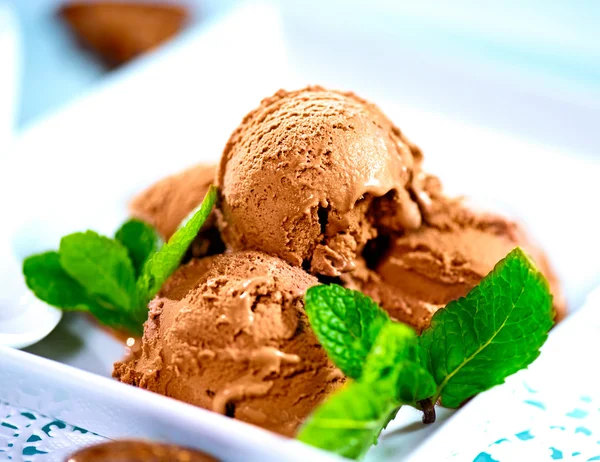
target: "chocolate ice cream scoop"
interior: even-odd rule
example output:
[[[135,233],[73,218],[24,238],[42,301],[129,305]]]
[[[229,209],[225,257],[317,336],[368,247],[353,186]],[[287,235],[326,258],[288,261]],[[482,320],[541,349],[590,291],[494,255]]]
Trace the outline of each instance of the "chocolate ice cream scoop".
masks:
[[[277,258],[253,250],[193,260],[179,269],[163,287],[159,296],[150,303],[149,318],[145,325],[141,349],[127,360],[115,364],[114,376],[122,381],[251,423],[285,435],[292,435],[303,420],[323,399],[343,382],[343,376],[329,360],[310,327],[304,311],[303,295],[307,288],[317,284],[317,279]]]
[[[221,191],[220,211],[223,239],[234,249],[256,249],[281,257],[296,266],[303,266],[315,274],[336,276],[354,269],[356,258],[366,243],[384,229],[397,231],[417,229],[421,224],[422,214],[418,203],[427,201],[419,187],[421,153],[377,107],[353,94],[327,90],[317,86],[291,92],[281,91],[263,101],[259,107],[246,116],[226,145],[218,172],[218,181]]]
[[[372,258],[371,263],[372,269],[368,269],[364,261],[355,273],[342,276],[346,285],[363,292],[375,299],[393,318],[406,323],[420,331],[429,326],[431,315],[451,301],[464,296],[474,287],[494,268],[495,264],[517,246],[521,246],[533,259],[549,281],[553,294],[557,320],[562,319],[566,310],[559,283],[543,252],[535,246],[518,224],[496,215],[475,213],[458,201],[443,199],[435,204],[437,209],[429,218],[429,222],[419,229],[393,238],[386,253],[380,259]],[[368,258],[376,256],[366,254]]]
[[[216,462],[217,459],[198,451],[177,446],[143,441],[115,441],[103,443],[82,449],[71,455],[66,462]]]

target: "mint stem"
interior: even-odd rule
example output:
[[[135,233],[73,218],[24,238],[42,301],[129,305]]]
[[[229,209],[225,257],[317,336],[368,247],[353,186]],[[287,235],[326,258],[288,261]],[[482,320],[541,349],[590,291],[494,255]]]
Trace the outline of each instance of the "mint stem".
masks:
[[[436,420],[436,415],[435,406],[431,399],[426,399],[418,402],[418,406],[423,412],[423,416],[422,420],[423,424],[433,424]]]

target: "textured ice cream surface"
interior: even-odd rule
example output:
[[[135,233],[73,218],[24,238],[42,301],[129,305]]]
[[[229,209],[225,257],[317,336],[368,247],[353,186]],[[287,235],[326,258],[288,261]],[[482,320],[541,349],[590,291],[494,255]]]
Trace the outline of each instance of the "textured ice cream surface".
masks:
[[[564,318],[566,308],[558,281],[544,254],[528,237],[521,226],[500,216],[474,212],[467,208],[459,201],[445,199],[437,204],[437,210],[419,230],[410,231],[391,238],[385,253],[381,258],[371,260],[369,270],[364,260],[357,271],[342,278],[346,285],[363,292],[375,299],[394,318],[410,325],[420,331],[428,326],[433,314],[448,303],[465,295],[474,287],[494,268],[495,264],[517,246],[521,246],[532,258],[549,281],[553,293],[557,319]]]
[[[421,153],[377,107],[353,94],[326,90],[320,87],[309,87],[301,90],[288,92],[282,90],[261,102],[259,107],[247,115],[229,139],[223,154],[218,174],[222,234],[226,243],[236,250],[254,249],[278,256],[296,266],[302,266],[314,274],[336,276],[354,269],[357,257],[367,242],[382,232],[417,229],[422,221],[421,203],[428,201],[422,190]]]
[[[173,235],[180,225],[202,201],[209,188],[215,181],[216,165],[196,165],[179,173],[165,177],[149,187],[134,197],[129,206],[131,215],[150,224],[155,227],[164,240],[167,240]],[[191,245],[190,250],[191,256],[198,257],[220,253],[225,249],[216,225],[216,217],[213,212],[209,217],[201,229],[198,237]]]
[[[285,435],[293,435],[297,427],[320,402],[343,382],[344,376],[329,360],[310,327],[304,311],[303,294],[311,286],[318,283],[315,277],[277,258],[253,250],[192,260],[173,275],[150,305],[149,318],[145,325],[141,349],[126,360],[115,364],[114,376],[121,381],[246,421]]]

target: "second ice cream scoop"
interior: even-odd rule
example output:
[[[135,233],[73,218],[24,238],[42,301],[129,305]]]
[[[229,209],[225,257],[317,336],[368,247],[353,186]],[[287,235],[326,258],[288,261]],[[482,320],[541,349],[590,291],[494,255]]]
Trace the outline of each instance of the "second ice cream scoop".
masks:
[[[367,241],[375,237],[382,229],[399,231],[419,228],[422,217],[418,202],[420,195],[417,182],[422,156],[418,148],[410,143],[396,126],[374,105],[352,94],[326,90],[320,87],[310,87],[297,91],[287,92],[283,90],[264,100],[258,108],[250,113],[232,135],[224,150],[218,174],[221,197],[220,206],[223,238],[234,250],[253,249],[276,255],[296,266],[302,266],[314,274],[336,276],[354,269],[356,259]]]

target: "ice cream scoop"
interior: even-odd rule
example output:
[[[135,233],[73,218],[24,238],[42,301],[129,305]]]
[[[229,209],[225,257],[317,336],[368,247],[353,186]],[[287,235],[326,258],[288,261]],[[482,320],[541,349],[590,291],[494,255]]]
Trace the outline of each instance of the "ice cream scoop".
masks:
[[[343,382],[344,376],[329,360],[310,327],[304,311],[303,295],[307,288],[318,283],[316,278],[278,258],[254,251],[246,251],[193,260],[179,269],[164,286],[157,298],[150,303],[149,318],[145,325],[141,348],[124,361],[115,364],[114,376],[122,381],[249,422],[282,434],[291,435],[305,418],[323,399]]]
[[[148,442],[144,441],[124,440],[122,441],[113,441],[96,445],[82,449],[71,455],[66,462],[216,462],[215,458],[195,450],[184,448],[179,446]]]
[[[346,285],[362,291],[376,300],[396,319],[412,326],[419,331],[427,327],[433,314],[448,303],[465,295],[474,287],[494,268],[495,264],[517,246],[522,247],[533,259],[549,281],[553,294],[557,320],[565,316],[565,304],[558,281],[544,254],[529,238],[521,226],[500,216],[486,213],[476,213],[457,200],[438,198],[434,213],[429,215],[428,222],[419,229],[391,238],[383,255],[364,253],[368,261],[363,261],[360,268],[352,274],[342,276]]]
[[[278,256],[296,266],[301,266],[318,275],[336,276],[354,269],[357,257],[367,242],[383,231],[399,231],[417,229],[423,220],[420,204],[427,201],[421,188],[421,153],[377,107],[353,94],[327,90],[317,86],[291,92],[281,91],[262,101],[259,107],[246,116],[229,140],[224,150],[218,174],[221,197],[220,207],[222,232],[225,242],[235,250],[254,249]]]

